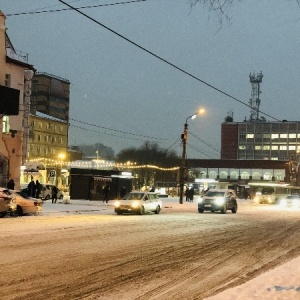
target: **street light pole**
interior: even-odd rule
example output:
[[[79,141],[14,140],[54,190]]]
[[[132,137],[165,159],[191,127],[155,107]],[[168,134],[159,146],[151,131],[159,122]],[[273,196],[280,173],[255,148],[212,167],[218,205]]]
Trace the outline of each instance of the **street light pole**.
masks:
[[[181,136],[183,148],[182,155],[182,163],[180,171],[180,194],[179,203],[182,204],[183,204],[184,185],[186,174],[187,164],[186,145],[187,140],[188,128],[187,119],[186,122],[184,125],[184,131],[182,135]]]

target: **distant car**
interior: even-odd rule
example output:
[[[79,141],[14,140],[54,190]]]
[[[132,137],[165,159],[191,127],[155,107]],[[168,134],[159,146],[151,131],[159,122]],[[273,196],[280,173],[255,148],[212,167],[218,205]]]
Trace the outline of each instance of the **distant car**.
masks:
[[[210,211],[212,212],[219,211],[224,214],[225,214],[227,210],[231,210],[232,213],[236,213],[238,208],[235,191],[230,189],[211,189],[206,192],[204,196],[200,197],[198,200],[198,211],[199,213],[203,213],[205,211]]]
[[[291,194],[286,197],[281,199],[280,202],[280,206],[284,208],[291,208],[295,209],[300,208],[300,198],[299,194]]]
[[[15,198],[11,195],[10,191],[6,188],[1,188],[0,186],[0,218],[2,218],[8,214],[13,214],[16,209],[17,205],[16,204]]]
[[[10,191],[12,195],[15,199],[17,207],[15,213],[20,216],[22,216],[25,214],[36,214],[42,211],[42,207],[43,201],[40,199],[38,199],[30,197],[25,193],[21,191],[10,190]]]
[[[148,212],[154,212],[155,214],[159,214],[162,208],[162,202],[157,193],[151,192],[136,191],[129,193],[124,197],[120,200],[116,200],[114,203],[115,212],[118,214],[127,213],[136,213],[142,215]]]

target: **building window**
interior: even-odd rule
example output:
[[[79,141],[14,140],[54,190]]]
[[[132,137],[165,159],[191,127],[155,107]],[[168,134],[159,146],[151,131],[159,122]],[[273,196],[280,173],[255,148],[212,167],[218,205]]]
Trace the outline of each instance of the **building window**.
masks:
[[[280,134],[280,138],[285,139],[287,139],[287,134]]]
[[[263,148],[263,150],[270,150],[270,146],[268,145],[264,145]]]
[[[271,157],[271,160],[278,160],[278,157]]]
[[[2,132],[5,133],[9,133],[10,128],[9,125],[9,117],[7,116],[3,116],[2,123]]]
[[[39,141],[40,143],[41,139],[41,135],[37,135],[37,141]]]
[[[293,134],[289,134],[289,138],[292,139],[296,139],[296,134],[294,132]]]
[[[5,74],[5,80],[4,85],[7,87],[11,87],[11,74]]]
[[[247,134],[247,139],[253,139],[254,138],[254,134]]]
[[[280,147],[279,145],[279,150],[287,150],[287,146],[285,145],[281,145]]]
[[[296,145],[290,145],[288,148],[288,150],[296,150]]]
[[[272,134],[271,137],[273,139],[278,139],[279,138],[279,134]]]
[[[37,147],[37,153],[40,154],[41,152],[41,148],[39,147]]]
[[[48,136],[44,136],[44,141],[47,142],[49,141],[49,137]]]
[[[263,134],[263,138],[266,139],[270,139],[270,134]]]
[[[255,148],[255,150],[261,150],[262,148],[262,146],[260,145],[256,145]]]
[[[278,150],[278,146],[276,146],[272,145],[271,148],[271,150]]]
[[[61,125],[59,128],[59,132],[62,133],[63,131],[63,127]]]
[[[261,133],[257,133],[255,136],[256,139],[262,139],[262,134]]]
[[[38,128],[41,129],[42,129],[42,123],[40,121],[38,124]]]
[[[246,148],[246,146],[244,145],[239,145],[239,150],[245,150]]]

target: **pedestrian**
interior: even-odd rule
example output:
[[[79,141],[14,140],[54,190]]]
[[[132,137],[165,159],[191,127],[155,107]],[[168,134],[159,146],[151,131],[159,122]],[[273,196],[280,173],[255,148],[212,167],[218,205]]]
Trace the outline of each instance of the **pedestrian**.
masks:
[[[103,191],[104,198],[103,201],[104,202],[108,203],[109,194],[110,188],[108,183],[107,183],[104,188]]]
[[[34,180],[30,180],[32,181],[28,184],[27,188],[28,186],[28,193],[30,197],[35,197],[36,190],[36,186],[34,182]]]
[[[149,192],[155,192],[155,187],[153,185]]]
[[[52,203],[56,203],[57,201],[57,195],[58,191],[56,186],[53,186],[52,189]]]
[[[120,192],[120,195],[121,199],[125,196],[127,192],[125,187],[123,186]]]
[[[8,183],[7,184],[7,188],[9,189],[14,190],[15,184],[13,179],[10,179]]]
[[[186,202],[189,202],[190,200],[190,191],[188,187],[185,192],[186,200]]]
[[[41,185],[39,181],[37,179],[36,182],[36,193],[35,198],[39,198],[40,196],[41,189]]]
[[[191,203],[193,203],[194,193],[194,189],[192,186],[189,191],[189,198]]]

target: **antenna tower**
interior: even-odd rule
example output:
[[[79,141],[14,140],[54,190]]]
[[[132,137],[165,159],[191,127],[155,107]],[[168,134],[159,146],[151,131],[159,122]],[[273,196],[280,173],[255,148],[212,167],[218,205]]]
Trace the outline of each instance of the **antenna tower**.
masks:
[[[256,76],[255,73],[249,75],[250,81],[252,87],[251,96],[249,103],[251,107],[250,120],[251,121],[255,121],[259,120],[259,108],[261,101],[259,97],[261,93],[260,88],[260,84],[262,81],[263,75],[261,71]]]

